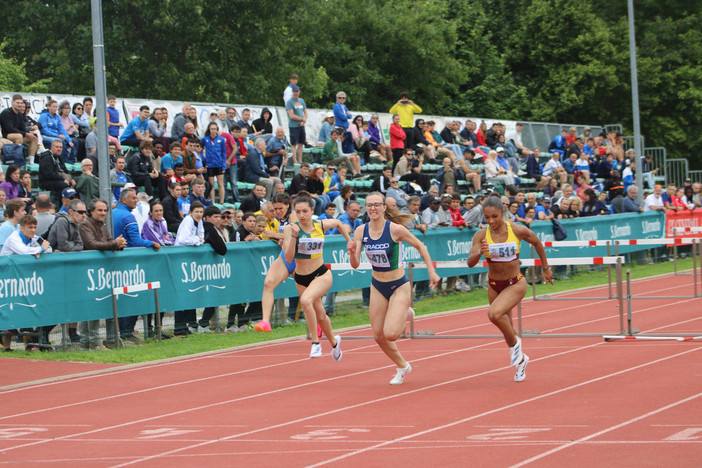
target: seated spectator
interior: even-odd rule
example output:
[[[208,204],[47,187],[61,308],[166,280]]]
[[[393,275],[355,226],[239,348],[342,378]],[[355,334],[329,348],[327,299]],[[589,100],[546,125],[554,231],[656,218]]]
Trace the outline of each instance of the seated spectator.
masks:
[[[691,210],[693,210],[697,207],[694,201],[694,196],[693,189],[691,185],[685,185],[683,188],[683,194],[681,198],[682,202]]]
[[[182,111],[175,115],[172,126],[171,133],[171,140],[175,143],[177,141],[182,143],[182,139],[185,133],[185,126],[189,121],[188,116],[190,115],[191,103],[185,102],[182,107]]]
[[[357,115],[349,125],[349,129],[354,147],[357,151],[362,153],[366,162],[370,162],[370,153],[372,149],[369,138],[366,138],[363,129],[364,120],[361,115]]]
[[[693,194],[693,196],[692,200],[695,205],[696,208],[702,207],[702,183],[698,182],[696,182],[692,184]]]
[[[567,183],[568,175],[566,170],[561,162],[561,153],[557,151],[552,154],[552,159],[548,161],[544,167],[543,171],[543,175],[548,176],[559,179],[561,184]],[[537,151],[535,148],[535,154]]]
[[[183,149],[181,144],[175,141],[170,147],[170,152],[165,155],[161,158],[161,176],[167,180],[174,175],[174,168],[175,164],[179,163],[183,164]]]
[[[314,211],[317,216],[321,215],[324,208],[328,203],[332,203],[330,197],[324,193],[324,183],[323,178],[324,170],[320,165],[310,170],[307,182],[307,190],[310,194],[310,196],[315,202],[315,209]]]
[[[662,192],[662,185],[656,184],[652,193],[645,198],[644,202],[644,206],[643,211],[665,211],[665,207],[661,196]]]
[[[574,141],[568,144],[568,148],[565,154],[565,158],[569,158],[570,154],[575,153],[579,159],[580,157],[584,146],[584,142],[579,138],[576,137]],[[589,153],[587,153],[589,157]]]
[[[20,176],[21,170],[20,166],[14,164],[10,164],[7,168],[5,175],[5,181],[0,184],[0,188],[4,190],[6,195],[6,200],[9,200],[19,198],[20,189],[22,185],[20,181]],[[25,202],[28,200],[24,200]]]
[[[384,166],[381,172],[374,180],[370,188],[370,192],[379,192],[385,195],[390,186],[390,180],[392,173],[392,166],[388,165]]]
[[[325,207],[323,213],[319,216],[318,216],[317,220],[331,219],[335,219],[337,217],[335,216],[336,210],[336,205],[333,203],[328,203]],[[325,235],[329,235],[329,234],[332,229],[328,229],[325,233]]]
[[[687,203],[684,195],[685,187],[681,187],[676,190],[675,194],[672,198],[672,205],[675,207],[679,207],[682,211],[689,210],[694,210],[694,203]]]
[[[517,122],[514,131],[506,135],[507,143],[514,146],[517,153],[523,157],[527,157],[533,154],[534,151],[531,150],[525,146],[522,139],[523,122]],[[537,162],[538,160],[538,154],[537,156]]]
[[[580,213],[582,209],[583,203],[582,201],[579,197],[575,196],[571,198],[571,204],[569,213],[570,217],[575,218],[580,217]]]
[[[86,156],[85,143],[85,136],[87,133],[82,137],[80,132],[81,128],[75,122],[73,116],[71,113],[71,108],[70,104],[66,99],[59,104],[58,114],[62,124],[68,135],[71,137],[75,144],[75,154],[78,160],[82,160]],[[69,163],[75,163],[76,160],[70,160]]]
[[[461,200],[460,195],[456,193],[451,196],[451,204],[449,208],[449,213],[451,217],[452,226],[461,229],[466,226],[466,222],[463,218],[461,211]],[[451,287],[447,289],[452,289]]]
[[[393,176],[390,181],[390,186],[387,191],[386,196],[386,201],[388,197],[389,198],[394,199],[399,210],[406,208],[410,197],[407,193],[400,188],[399,183],[399,179]]]
[[[330,139],[324,144],[322,155],[322,162],[326,164],[333,164],[337,166],[344,165],[349,170],[351,170],[354,178],[360,177],[360,159],[357,154],[340,155],[339,140],[343,134],[343,130],[335,129],[331,134]]]
[[[649,188],[654,187],[655,183],[655,176],[659,173],[660,168],[653,168],[653,156],[650,152],[641,158],[642,169],[642,173],[644,178],[645,187]]]
[[[261,111],[260,117],[252,122],[251,126],[255,135],[268,135],[273,134],[272,118],[272,114],[267,107],[263,107]]]
[[[628,165],[622,172],[622,179],[625,192],[629,186],[635,184],[635,161],[631,160]]]
[[[442,159],[442,168],[436,173],[436,179],[439,183],[440,192],[445,192],[446,187],[457,187],[457,181],[463,179],[463,172],[455,168],[450,158],[447,157]]]
[[[442,202],[438,197],[434,197],[429,200],[429,207],[422,212],[422,223],[427,225],[427,229],[435,229],[441,227],[448,227],[452,223],[450,215],[447,210],[442,209]],[[448,201],[448,205],[450,205],[450,201]]]
[[[183,219],[182,211],[179,205],[179,200],[181,199],[182,191],[181,183],[175,182],[169,185],[169,194],[162,199],[161,207],[162,217],[165,218],[165,223],[169,232],[177,232],[180,225]],[[192,203],[189,200],[188,204]],[[189,206],[187,211],[189,213]]]
[[[589,156],[585,153],[580,153],[579,157],[575,162],[576,170],[585,175],[586,183],[590,184],[590,167]]]
[[[140,151],[132,155],[127,163],[127,169],[133,182],[138,186],[143,186],[145,191],[149,196],[153,196],[153,185],[158,185],[159,179],[159,175],[153,166],[151,158],[152,154],[152,142],[144,139],[139,145]]]
[[[288,191],[289,195],[295,195],[301,191],[308,191],[307,187],[307,183],[310,167],[308,163],[304,162],[300,166],[299,173],[294,176],[291,181]],[[254,210],[243,210],[246,211],[258,211],[258,209]],[[262,199],[265,195],[265,191],[261,196]]]
[[[347,210],[349,203],[355,200],[355,197],[353,193],[353,187],[349,185],[342,185],[339,196],[334,199],[334,203],[336,207],[336,214],[337,218]]]
[[[191,192],[188,198],[193,204],[196,201],[201,203],[205,208],[213,204],[212,200],[206,199],[204,195],[205,195],[205,182],[202,178],[197,178],[192,181],[191,186]]]
[[[272,194],[275,183],[280,182],[280,178],[271,176],[267,170],[264,157],[266,147],[266,143],[264,139],[260,138],[255,141],[255,148],[249,152],[243,172],[243,180],[250,183],[262,183],[266,189],[266,195],[268,199]]]
[[[495,179],[503,185],[514,185],[515,181],[514,177],[511,172],[500,165],[497,160],[497,152],[494,150],[489,150],[487,158],[485,162],[485,175],[487,179]]]
[[[585,173],[581,171],[576,171],[574,174],[576,191],[576,195],[581,198],[582,201],[586,201],[583,194],[586,189],[592,188],[588,183],[587,177]]]
[[[427,192],[427,193],[422,196],[420,200],[420,212],[423,213],[429,206],[433,198],[438,198],[439,192],[438,186],[432,185]]]
[[[548,175],[543,174],[540,168],[540,164],[538,158],[539,154],[538,149],[532,152],[527,156],[526,163],[526,167],[527,177],[534,179],[537,183],[535,190],[540,191],[550,183],[551,177]],[[552,164],[551,172],[559,173],[557,168],[554,169]]]
[[[424,133],[424,138],[429,144],[433,146],[435,153],[444,156],[448,156],[452,162],[456,160],[456,153],[450,148],[448,148],[441,138],[438,132],[435,131],[435,121],[426,121],[426,125],[423,127]],[[438,159],[436,155],[433,157]],[[462,149],[459,153],[462,154]]]
[[[137,223],[140,235],[142,234],[142,227],[148,218],[150,210],[150,205],[149,203],[151,199],[145,192],[139,191],[141,192],[137,192],[137,202],[136,207],[132,210],[132,214],[133,214]]]
[[[2,248],[5,242],[11,234],[19,229],[19,221],[26,215],[25,203],[18,199],[8,200],[5,204],[4,222],[0,224],[0,248]]]
[[[622,209],[624,213],[631,212],[643,212],[643,207],[640,206],[637,201],[638,189],[635,185],[630,185],[627,189],[627,196],[624,200]]]
[[[322,125],[317,139],[317,144],[316,146],[320,148],[324,146],[325,143],[331,139],[331,134],[334,129],[334,116],[333,112],[327,112],[324,117],[322,121]]]
[[[28,156],[32,160],[37,152],[39,141],[34,132],[27,130],[24,117],[26,108],[25,101],[21,95],[16,94],[12,96],[11,107],[4,109],[0,114],[0,128],[2,132],[2,137],[8,139],[14,144],[27,145],[29,150]]]
[[[131,178],[124,171],[126,165],[125,156],[117,156],[115,159],[115,167],[110,172],[110,182],[113,187],[113,204],[118,203],[123,187],[128,183],[132,182]],[[116,186],[114,184],[122,184]]]
[[[548,147],[548,152],[552,153],[556,150],[560,150],[561,154],[565,154],[567,150],[567,143],[566,138],[569,132],[565,129],[562,129],[560,134],[555,137],[551,142]]]
[[[76,154],[77,148],[74,147],[74,143],[72,139],[65,129],[60,117],[57,113],[58,108],[58,104],[55,100],[51,99],[47,102],[47,106],[40,115],[39,120],[41,127],[42,140],[45,147],[51,147],[54,141],[62,141],[61,153],[62,159],[67,162],[71,163],[75,162],[77,158]]]
[[[323,179],[324,187],[324,191],[329,197],[332,202],[337,196],[338,198],[340,188],[342,184],[339,175],[337,174],[336,167],[331,164],[327,164]]]
[[[384,136],[379,126],[378,114],[372,114],[368,124],[369,142],[373,150],[378,152],[380,156],[380,162],[383,163],[393,159],[390,145],[386,144]]]
[[[244,213],[249,212],[255,212],[260,211],[262,206],[266,201],[266,187],[262,184],[259,183],[254,186],[254,188],[248,196],[244,198],[240,206],[240,208]]]
[[[59,138],[52,142],[50,152],[43,155],[39,162],[39,185],[42,189],[56,193],[60,193],[64,189],[68,187],[74,187],[76,183],[69,174],[61,155],[63,151],[63,143]]]
[[[548,196],[543,196],[541,203],[542,210],[539,210],[537,205],[537,217],[541,220],[550,220],[553,216],[551,209],[551,198]]]
[[[426,234],[427,225],[422,222],[420,211],[420,197],[414,195],[409,198],[406,208],[401,212],[406,213],[413,215],[412,219],[405,224],[405,227],[410,230],[415,229],[420,230],[424,234]]]
[[[163,144],[164,150],[169,153],[170,149],[170,139],[167,135],[168,131],[167,124],[167,110],[164,108],[155,108],[151,116],[148,120],[149,135],[153,140],[154,142],[159,141]]]
[[[285,134],[283,127],[277,127],[274,135],[268,140],[264,155],[264,159],[267,163],[268,172],[272,175],[277,176],[281,175],[287,162],[287,155],[286,148],[290,146]]]
[[[463,215],[474,207],[475,203],[474,197],[470,195],[467,195],[463,200],[461,206],[461,214]]]
[[[185,124],[183,136],[180,141],[181,145],[186,146],[189,140],[194,140],[199,141],[200,139],[196,133],[196,128],[195,124],[189,121]]]
[[[91,160],[87,158],[81,161],[81,169],[82,173],[76,182],[76,191],[80,194],[81,198],[84,202],[89,204],[92,200],[99,197],[99,178],[93,174],[93,164]]]
[[[360,204],[355,201],[350,201],[344,214],[339,215],[337,219],[343,224],[343,228],[350,234],[359,226],[363,224],[362,220],[358,218],[361,210]],[[334,235],[341,234],[338,228],[335,228],[331,230],[329,235]]]
[[[415,182],[421,187],[424,192],[428,191],[431,184],[431,176],[422,173],[422,165],[423,163],[421,158],[417,158],[414,149],[408,148],[403,150],[402,156],[397,157],[400,159],[392,161],[394,165],[393,175],[403,182]]]
[[[583,192],[583,206],[580,212],[581,217],[604,215],[610,214],[610,212],[606,205],[600,199],[592,188],[586,188]]]

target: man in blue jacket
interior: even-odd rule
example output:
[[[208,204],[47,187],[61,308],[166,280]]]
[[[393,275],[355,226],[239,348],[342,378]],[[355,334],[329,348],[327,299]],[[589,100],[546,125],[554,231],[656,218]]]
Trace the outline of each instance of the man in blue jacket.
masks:
[[[44,147],[50,148],[52,142],[59,139],[64,143],[63,146],[62,158],[65,163],[74,163],[77,158],[77,151],[72,140],[64,128],[60,118],[57,113],[58,108],[58,104],[56,100],[50,99],[47,103],[46,109],[43,110],[37,122],[41,125],[41,133]]]
[[[349,125],[349,121],[352,119],[352,115],[349,111],[345,104],[346,100],[346,95],[343,91],[339,91],[336,96],[336,102],[333,107],[333,111],[335,122],[335,126],[343,129],[347,130]]]
[[[127,242],[126,247],[153,247],[157,252],[161,246],[158,242],[154,242],[143,239],[140,235],[136,219],[131,212],[136,207],[137,201],[136,191],[130,187],[122,190],[120,197],[120,201],[112,212],[114,232],[114,237],[118,238],[121,234]],[[119,320],[120,337],[128,341],[141,341],[133,334],[138,315],[127,317],[120,317]]]

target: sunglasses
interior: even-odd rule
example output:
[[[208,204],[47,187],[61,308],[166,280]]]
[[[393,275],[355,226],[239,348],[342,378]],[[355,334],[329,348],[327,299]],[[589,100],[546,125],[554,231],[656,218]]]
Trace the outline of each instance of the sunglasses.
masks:
[[[77,107],[74,109],[79,110],[83,110],[83,107]]]
[[[83,215],[87,213],[87,211],[85,210],[76,210],[76,214],[77,213],[81,215]]]

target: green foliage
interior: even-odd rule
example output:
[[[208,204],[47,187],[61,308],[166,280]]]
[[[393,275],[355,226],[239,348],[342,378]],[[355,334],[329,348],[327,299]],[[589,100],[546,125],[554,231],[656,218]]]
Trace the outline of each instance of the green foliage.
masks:
[[[298,73],[303,96],[311,107],[330,108],[337,90],[347,91],[351,110],[388,110],[401,91],[408,91],[426,113],[573,123],[622,123],[632,129],[628,34],[626,2],[563,0],[327,0],[207,2],[203,0],[102,0],[108,92],[125,97],[255,104],[278,104],[290,73]],[[702,3],[689,0],[640,0],[635,5],[642,131],[649,146],[667,146],[671,155],[694,155],[694,163],[702,152],[702,56]],[[6,89],[81,94],[94,93],[90,2],[83,0],[0,0],[0,11],[13,11],[5,19],[0,85]]]

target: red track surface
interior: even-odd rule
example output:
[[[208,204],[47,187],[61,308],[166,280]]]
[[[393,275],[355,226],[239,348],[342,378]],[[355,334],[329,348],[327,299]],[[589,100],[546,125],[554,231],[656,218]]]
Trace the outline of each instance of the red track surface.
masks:
[[[496,339],[406,340],[398,345],[415,369],[402,386],[388,386],[394,368],[372,341],[343,340],[343,361],[333,362],[326,342],[323,358],[308,360],[309,344],[303,341],[270,344],[143,367],[108,369],[103,373],[0,392],[0,463],[25,465],[51,462],[53,466],[192,466],[197,463],[213,466],[406,466],[656,466],[701,466],[702,446],[702,342],[605,342],[598,338],[541,338],[525,338],[524,349],[531,358],[525,382],[515,384],[505,343]],[[524,328],[556,333],[619,333],[619,322],[615,300],[561,301],[524,301]],[[681,299],[634,301],[634,325],[644,332],[702,332],[702,299]],[[495,334],[482,309],[416,319],[416,328],[443,334]],[[668,276],[634,282],[634,295],[692,295],[691,278]],[[564,297],[605,295],[605,287],[565,294]],[[368,335],[367,329],[352,333]]]

